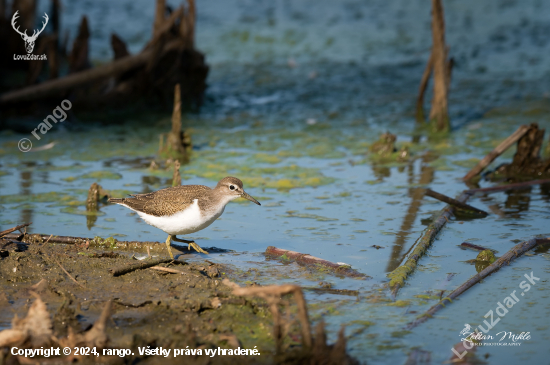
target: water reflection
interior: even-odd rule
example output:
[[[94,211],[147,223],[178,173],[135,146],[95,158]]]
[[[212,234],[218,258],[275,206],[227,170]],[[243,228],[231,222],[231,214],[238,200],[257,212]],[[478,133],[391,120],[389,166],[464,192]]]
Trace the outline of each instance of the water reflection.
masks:
[[[394,243],[392,249],[386,269],[387,272],[392,271],[399,266],[404,257],[408,252],[403,256],[401,253],[408,238],[416,220],[417,215],[421,207],[423,198],[425,194],[426,188],[422,187],[410,187],[408,190],[408,196],[411,197],[411,201],[401,224]],[[409,185],[419,184],[420,185],[426,185],[432,183],[434,176],[434,169],[427,162],[424,156],[421,163],[419,177],[417,182],[415,182],[416,176],[414,172],[414,162],[409,163],[407,167],[407,181]],[[412,244],[411,248],[415,246]]]
[[[521,216],[520,212],[528,211],[531,199],[531,195],[532,187],[528,185],[528,187],[506,191],[507,198],[504,204],[506,215],[511,218],[520,218]]]
[[[20,194],[23,195],[27,195],[27,196],[32,194],[33,176],[33,170],[25,170],[20,172]],[[29,208],[24,208],[20,210],[20,222],[32,222],[33,209]],[[34,166],[34,162],[27,165]]]

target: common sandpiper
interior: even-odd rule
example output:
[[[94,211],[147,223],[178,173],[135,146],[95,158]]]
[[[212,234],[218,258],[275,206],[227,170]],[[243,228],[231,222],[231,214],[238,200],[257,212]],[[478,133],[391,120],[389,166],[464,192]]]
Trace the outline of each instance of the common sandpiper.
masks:
[[[219,181],[214,189],[201,185],[185,185],[167,188],[145,194],[133,194],[128,198],[110,198],[109,202],[119,204],[135,211],[147,223],[167,233],[166,245],[171,258],[174,258],[170,248],[171,240],[188,244],[188,249],[193,248],[198,252],[209,254],[193,241],[178,239],[175,235],[184,235],[194,233],[211,225],[224,211],[226,205],[231,201],[241,197],[251,201],[258,205],[262,205],[258,201],[244,191],[242,181],[234,177],[225,177]]]

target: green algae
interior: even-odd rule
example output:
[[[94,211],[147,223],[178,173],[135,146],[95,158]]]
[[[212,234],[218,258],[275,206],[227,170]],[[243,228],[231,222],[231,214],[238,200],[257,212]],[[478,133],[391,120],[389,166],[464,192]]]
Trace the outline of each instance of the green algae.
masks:
[[[183,170],[184,174],[197,176],[213,180],[218,181],[229,174],[242,177],[245,187],[253,187],[271,188],[283,190],[305,187],[313,187],[330,184],[334,182],[335,178],[325,177],[317,168],[304,168],[294,164],[289,166],[256,168],[250,167],[250,165],[233,163],[217,163],[201,164],[199,162],[191,164]]]
[[[413,332],[411,331],[406,330],[402,330],[400,331],[395,331],[391,332],[390,336],[396,338],[400,338],[404,337],[409,334]]]
[[[281,158],[276,155],[262,153],[258,153],[251,157],[249,160],[254,163],[260,163],[277,164],[281,162]]]
[[[29,202],[35,203],[50,202],[62,202],[71,201],[74,199],[68,193],[62,192],[51,191],[46,193],[26,194],[20,194],[6,195],[0,196],[0,204],[9,204]]]
[[[395,302],[391,302],[386,304],[387,306],[404,307],[410,306],[410,301],[406,300],[396,300]]]
[[[111,249],[116,249],[118,245],[118,240],[113,237],[109,237],[104,239],[100,237],[96,236],[90,241],[90,245],[98,247],[103,247]]]
[[[330,218],[318,215],[306,213],[297,213],[297,211],[291,211],[291,210],[286,212],[287,214],[282,216],[285,217],[294,217],[298,218],[315,219],[315,220],[324,222],[329,221],[338,221],[338,219],[334,218]]]
[[[118,173],[107,170],[104,170],[100,171],[95,171],[79,176],[78,179],[93,179],[99,181],[105,179],[117,180],[122,178],[122,175]]]
[[[490,264],[492,264],[495,260],[496,262],[496,258],[494,254],[491,250],[487,249],[488,250],[484,250],[479,253],[476,258],[476,262],[487,262]]]
[[[429,166],[439,171],[452,171],[457,170],[451,166],[450,167],[450,162],[445,158],[441,157],[439,158],[429,162]]]
[[[129,195],[134,194],[137,192],[124,189],[112,189],[108,190],[105,190],[110,197],[115,198],[123,198],[128,196]]]
[[[414,295],[414,297],[422,299],[431,300],[439,300],[439,296],[435,295],[426,295],[420,294],[418,295]]]
[[[375,322],[370,321],[366,320],[353,320],[347,323],[350,325],[359,325],[365,327],[369,327],[375,325]]]
[[[452,161],[453,164],[462,167],[469,168],[469,169],[474,167],[475,166],[479,163],[480,159],[476,158],[470,158],[468,159],[462,160],[458,160]]]

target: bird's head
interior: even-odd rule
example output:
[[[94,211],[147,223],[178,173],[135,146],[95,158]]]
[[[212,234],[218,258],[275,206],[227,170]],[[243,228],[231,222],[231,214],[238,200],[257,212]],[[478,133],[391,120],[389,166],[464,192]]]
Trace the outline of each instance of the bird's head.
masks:
[[[237,178],[233,177],[225,177],[219,181],[215,189],[221,192],[225,195],[229,197],[229,200],[232,200],[241,197],[253,202],[258,205],[262,205],[258,201],[245,192],[243,188],[243,184],[241,180]]]

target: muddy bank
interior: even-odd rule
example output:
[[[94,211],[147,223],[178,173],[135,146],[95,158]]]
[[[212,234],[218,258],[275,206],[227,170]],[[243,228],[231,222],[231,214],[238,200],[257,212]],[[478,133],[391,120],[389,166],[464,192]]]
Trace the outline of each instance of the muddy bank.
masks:
[[[223,278],[236,279],[233,269],[228,265],[213,264],[207,261],[191,262],[181,258],[173,262],[159,264],[152,268],[137,270],[114,276],[116,269],[129,267],[138,263],[162,259],[162,255],[137,261],[131,252],[46,243],[8,244],[0,262],[0,307],[0,330],[16,326],[9,325],[15,315],[23,319],[37,300],[43,300],[52,320],[52,329],[56,340],[43,342],[42,346],[59,346],[76,334],[85,335],[98,320],[106,306],[111,301],[111,315],[105,326],[106,341],[104,349],[131,349],[134,354],[123,358],[115,356],[81,357],[76,359],[85,362],[133,363],[137,361],[151,363],[183,360],[187,363],[228,363],[238,359],[239,363],[274,363],[297,363],[309,359],[315,363],[316,354],[333,355],[338,363],[353,362],[345,353],[345,346],[327,347],[323,331],[318,333],[312,350],[306,352],[300,345],[300,328],[295,318],[297,310],[290,299],[281,301],[287,312],[288,334],[283,341],[283,353],[275,357],[275,343],[272,333],[273,320],[268,306],[263,299],[233,296],[232,289],[222,283]],[[259,356],[205,356],[205,349],[258,349]],[[139,355],[139,347],[173,349],[169,357]],[[12,356],[5,347],[0,354],[3,363],[24,363],[23,359]],[[183,355],[187,349],[201,350],[203,355]],[[30,340],[18,347],[41,348],[30,344]],[[182,356],[173,358],[174,349],[181,349]],[[63,355],[57,361],[67,360]]]

